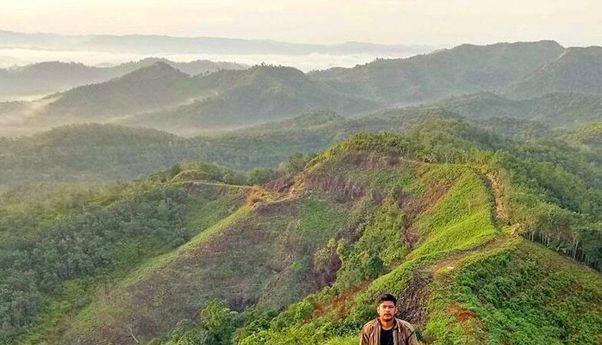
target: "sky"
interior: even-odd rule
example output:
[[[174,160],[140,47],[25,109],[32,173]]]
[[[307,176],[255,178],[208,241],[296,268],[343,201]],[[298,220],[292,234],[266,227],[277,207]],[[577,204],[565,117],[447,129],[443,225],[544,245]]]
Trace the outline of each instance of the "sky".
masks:
[[[447,46],[465,43],[483,44],[487,43],[552,39],[566,46],[602,45],[602,0],[415,0],[307,0],[303,1],[271,0],[238,1],[180,0],[166,1],[144,0],[1,0],[0,30],[24,32],[45,32],[67,34],[155,34],[192,37],[199,36],[257,39],[269,39],[299,43],[335,43],[355,41],[391,44],[415,44]]]

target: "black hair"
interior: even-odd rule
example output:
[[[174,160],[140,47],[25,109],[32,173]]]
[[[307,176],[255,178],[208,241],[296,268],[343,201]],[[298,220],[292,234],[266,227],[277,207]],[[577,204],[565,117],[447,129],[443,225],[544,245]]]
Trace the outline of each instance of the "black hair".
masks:
[[[384,293],[384,294],[379,295],[376,300],[377,305],[379,305],[384,302],[386,301],[390,301],[397,305],[397,299],[393,295],[388,293]]]

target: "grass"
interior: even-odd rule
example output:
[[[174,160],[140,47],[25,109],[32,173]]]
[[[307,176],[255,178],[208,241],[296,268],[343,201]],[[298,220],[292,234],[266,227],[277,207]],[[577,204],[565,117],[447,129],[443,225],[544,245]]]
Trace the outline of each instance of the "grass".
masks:
[[[480,178],[473,172],[467,170],[460,177],[447,194],[432,207],[419,217],[416,223],[420,233],[424,239],[423,243],[410,255],[414,257],[425,255],[431,255],[438,252],[464,250],[486,242],[495,237],[498,233],[493,223],[492,204],[491,196]]]
[[[602,283],[599,274],[574,263],[538,245],[530,243],[525,240],[514,240],[512,244],[504,246],[501,250],[474,259],[461,268],[453,277],[436,287],[439,304],[456,303],[469,316],[462,325],[469,328],[464,334],[479,335],[478,343],[499,344],[560,344],[565,343],[598,344],[602,333],[602,306],[596,302],[602,300]],[[445,344],[449,327],[458,324],[458,320],[450,320],[449,315],[435,314],[428,330],[435,340],[432,344]],[[431,301],[434,307],[438,302]],[[461,339],[454,335],[452,339]]]

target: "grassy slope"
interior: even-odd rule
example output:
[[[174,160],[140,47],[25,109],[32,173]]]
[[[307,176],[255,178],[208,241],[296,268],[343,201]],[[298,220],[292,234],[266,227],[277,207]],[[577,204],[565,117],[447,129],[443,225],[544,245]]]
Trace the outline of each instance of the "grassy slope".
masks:
[[[131,342],[131,338],[121,325],[129,325],[143,340],[167,331],[182,319],[192,318],[207,298],[212,297],[224,299],[231,305],[241,307],[253,303],[272,308],[282,307],[298,299],[314,289],[311,283],[308,261],[313,251],[320,246],[346,222],[341,208],[319,199],[308,198],[303,200],[283,201],[265,205],[243,206],[230,216],[204,231],[177,251],[152,261],[122,283],[105,298],[97,299],[78,316],[64,337],[66,343],[78,337],[85,343],[103,342],[108,340],[119,343]]]
[[[420,215],[414,224],[422,239],[397,267],[375,279],[365,282],[357,281],[355,285],[344,284],[348,278],[344,262],[354,257],[348,254],[342,258],[343,266],[334,285],[290,308],[271,321],[266,329],[257,331],[242,339],[242,344],[357,344],[357,330],[373,313],[371,299],[378,294],[387,291],[401,295],[403,311],[401,316],[415,323],[422,332],[423,340],[433,344],[509,344],[574,343],[597,344],[600,340],[602,308],[599,302],[602,297],[602,281],[599,274],[536,244],[527,241],[496,228],[497,220],[495,194],[479,171],[468,167],[436,165],[421,173],[423,181],[432,175],[432,181],[452,182],[447,193]],[[360,244],[370,239],[372,226],[367,226],[353,250],[360,252],[367,247]],[[408,188],[407,179],[399,178],[399,185]],[[398,246],[398,254],[403,255],[408,247]],[[299,306],[304,306],[305,313],[299,318]],[[398,236],[403,236],[409,229],[402,227]]]

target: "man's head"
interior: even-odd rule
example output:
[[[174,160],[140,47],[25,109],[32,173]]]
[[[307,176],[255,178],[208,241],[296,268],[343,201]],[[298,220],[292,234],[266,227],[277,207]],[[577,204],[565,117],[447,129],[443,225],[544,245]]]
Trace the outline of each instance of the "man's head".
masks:
[[[397,305],[396,307],[397,302],[396,298],[390,294],[386,293],[381,295],[377,298],[377,310],[378,316],[380,320],[385,322],[393,320],[394,317],[397,311]]]

